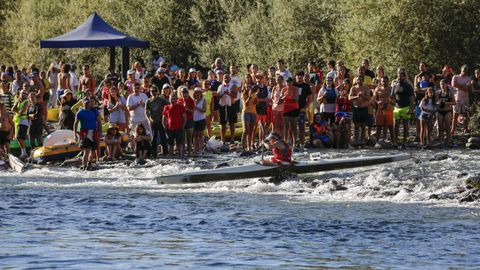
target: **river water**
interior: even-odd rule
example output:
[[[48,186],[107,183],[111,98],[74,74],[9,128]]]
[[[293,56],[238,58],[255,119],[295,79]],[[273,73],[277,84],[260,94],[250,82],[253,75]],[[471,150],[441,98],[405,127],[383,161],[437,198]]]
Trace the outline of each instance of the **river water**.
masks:
[[[121,164],[90,172],[83,172],[77,169],[48,167],[31,169],[23,173],[0,172],[0,268],[17,269],[139,269],[143,268],[186,269],[294,269],[303,268],[444,269],[448,268],[480,269],[480,202],[460,203],[457,198],[431,199],[432,194],[456,192],[464,186],[465,178],[479,172],[480,151],[452,150],[448,152],[414,152],[411,160],[369,167],[313,174],[305,178],[286,181],[279,185],[256,179],[188,185],[157,185],[154,176],[204,168],[208,164],[226,162],[232,165],[252,162],[247,158],[240,159],[230,155],[192,160],[173,160],[162,165],[150,161],[147,167],[134,168]],[[375,150],[362,150],[353,152],[329,151],[322,153],[322,158],[381,155],[392,153]],[[333,180],[346,189],[335,191],[332,187]],[[296,158],[309,158],[309,153],[301,153]]]

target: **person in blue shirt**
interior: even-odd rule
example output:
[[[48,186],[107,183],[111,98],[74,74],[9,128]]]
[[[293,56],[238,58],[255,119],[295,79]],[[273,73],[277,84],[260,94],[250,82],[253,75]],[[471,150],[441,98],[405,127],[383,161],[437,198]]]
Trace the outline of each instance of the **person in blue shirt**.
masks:
[[[80,147],[83,151],[82,165],[82,169],[86,170],[91,168],[91,164],[94,159],[95,155],[95,151],[97,148],[99,141],[97,129],[100,129],[101,124],[100,119],[100,115],[99,111],[95,107],[95,98],[84,98],[83,101],[85,107],[77,112],[75,119],[74,126],[75,137],[80,143]],[[79,122],[80,124],[80,132],[77,132]]]

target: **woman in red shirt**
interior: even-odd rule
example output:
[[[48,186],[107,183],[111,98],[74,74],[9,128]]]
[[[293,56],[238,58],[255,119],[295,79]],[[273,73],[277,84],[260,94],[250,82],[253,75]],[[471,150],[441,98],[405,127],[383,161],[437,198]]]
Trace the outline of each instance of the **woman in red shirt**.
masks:
[[[299,115],[299,105],[298,103],[299,95],[297,87],[294,86],[293,83],[294,82],[292,78],[287,78],[287,85],[282,91],[282,96],[281,98],[284,102],[284,124],[285,122],[284,129],[284,138],[287,142],[292,143],[291,146],[296,145],[297,131],[297,119]]]

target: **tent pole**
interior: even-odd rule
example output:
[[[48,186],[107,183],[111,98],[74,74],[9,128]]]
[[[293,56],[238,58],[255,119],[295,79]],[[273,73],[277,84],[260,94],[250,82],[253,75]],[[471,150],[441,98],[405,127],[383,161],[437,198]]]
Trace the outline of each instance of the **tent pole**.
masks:
[[[110,67],[116,68],[115,67],[115,55],[116,57],[115,51],[115,47],[110,47]]]
[[[127,47],[122,47],[122,76],[123,80],[126,80],[127,76],[127,72],[130,67],[129,60],[129,48]]]

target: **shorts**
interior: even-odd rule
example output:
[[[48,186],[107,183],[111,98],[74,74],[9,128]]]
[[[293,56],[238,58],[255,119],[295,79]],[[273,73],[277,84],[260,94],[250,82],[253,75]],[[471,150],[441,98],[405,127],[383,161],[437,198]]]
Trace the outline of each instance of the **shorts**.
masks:
[[[353,122],[356,123],[363,123],[367,124],[369,119],[368,120],[369,115],[368,111],[368,107],[359,108],[355,107],[353,109]]]
[[[109,110],[108,110],[107,106],[104,106],[103,109],[103,113],[104,117],[108,117],[110,114]]]
[[[0,131],[0,145],[5,145],[10,143],[10,139],[8,137],[10,133],[10,131]]]
[[[256,122],[259,123],[257,122],[267,123],[267,115],[265,114],[259,115],[261,114],[257,114],[256,117]]]
[[[227,124],[227,120],[230,125],[234,125],[237,121],[237,114],[236,114],[234,106],[220,106],[219,110],[220,118],[220,123],[221,125],[225,125]]]
[[[284,112],[284,117],[298,117],[300,112],[299,108],[288,112]]]
[[[352,112],[345,112],[339,111],[334,114],[335,116],[335,122],[338,123],[343,118],[347,121],[345,122],[350,122],[352,120],[353,116]]]
[[[219,103],[219,98],[215,96],[213,100],[213,111],[215,112],[219,111],[220,106]]]
[[[177,144],[181,144],[183,143],[183,139],[184,131],[181,127],[180,129],[172,130],[167,130],[168,142],[168,144],[172,146],[173,145],[176,143]]]
[[[245,122],[252,122],[256,121],[257,117],[257,115],[253,113],[244,112],[242,115],[242,120]]]
[[[28,129],[29,127],[25,125],[19,125],[19,127],[17,135],[17,139],[25,140],[27,139]]]
[[[432,119],[432,115],[426,112],[421,111],[423,112],[420,113],[419,119],[426,122],[430,122]]]
[[[392,126],[394,125],[393,116],[393,109],[381,109],[377,110],[375,122],[377,126]]]
[[[410,120],[409,107],[402,107],[400,108],[394,108],[393,115],[395,120]]]
[[[420,119],[421,112],[422,112],[420,107],[419,106],[415,106],[415,119]]]
[[[457,102],[453,107],[453,112],[456,114],[468,115],[469,113],[469,107],[467,103],[461,102]]]
[[[42,135],[43,131],[43,125],[40,123],[35,123],[30,125],[29,133],[31,137],[37,137]]]
[[[239,113],[241,111],[240,108],[240,100],[238,100],[233,104],[231,105],[234,107],[235,111],[235,113]]]
[[[97,132],[94,130],[93,140],[89,139],[87,136],[88,130],[82,129],[80,131],[80,145],[79,145],[81,149],[87,149],[96,150],[98,146],[96,139],[98,132]]]
[[[190,129],[194,128],[194,121],[192,120],[187,120],[185,127],[185,129]]]
[[[206,121],[205,119],[201,119],[203,120],[194,121],[194,131],[204,131],[206,128]]]
[[[297,119],[298,123],[298,124],[303,125],[306,123],[307,119],[306,112],[302,112],[300,111]]]

